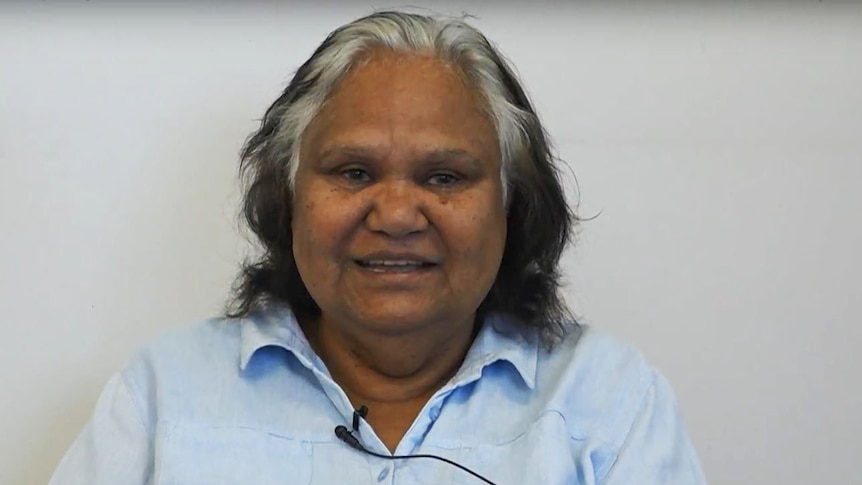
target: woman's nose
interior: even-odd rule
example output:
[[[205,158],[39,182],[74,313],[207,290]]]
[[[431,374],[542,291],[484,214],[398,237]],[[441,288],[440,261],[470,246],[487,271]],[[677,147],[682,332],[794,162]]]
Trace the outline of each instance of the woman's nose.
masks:
[[[372,207],[366,218],[366,225],[371,231],[383,233],[391,237],[401,237],[426,230],[429,222],[424,213],[420,189],[408,181],[399,180],[393,181],[379,182],[372,195]]]

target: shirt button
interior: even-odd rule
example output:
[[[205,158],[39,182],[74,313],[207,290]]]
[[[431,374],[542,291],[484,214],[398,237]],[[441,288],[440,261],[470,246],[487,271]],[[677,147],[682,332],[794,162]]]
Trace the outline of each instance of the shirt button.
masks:
[[[380,482],[384,480],[385,480],[389,473],[389,469],[387,468],[383,468],[385,469],[382,469],[377,478],[377,481]]]
[[[430,416],[432,420],[436,420],[439,416],[441,411],[439,407],[433,407],[430,412]]]

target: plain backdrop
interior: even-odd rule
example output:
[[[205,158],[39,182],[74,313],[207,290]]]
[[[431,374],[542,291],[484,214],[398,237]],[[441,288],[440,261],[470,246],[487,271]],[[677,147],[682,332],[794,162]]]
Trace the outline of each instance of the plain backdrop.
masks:
[[[498,3],[424,4],[432,11],[455,15],[465,12],[514,62],[567,166],[564,170],[571,198],[585,218],[576,247],[565,256],[566,294],[582,320],[638,347],[672,381],[708,478],[714,484],[861,484],[862,371],[862,257],[862,3],[800,2],[728,2]],[[262,3],[35,1],[0,4],[0,342],[0,484],[43,484],[86,420],[105,381],[144,343],[161,330],[218,314],[247,245],[237,223],[237,154],[246,136],[301,62],[334,27],[389,4],[385,2]]]

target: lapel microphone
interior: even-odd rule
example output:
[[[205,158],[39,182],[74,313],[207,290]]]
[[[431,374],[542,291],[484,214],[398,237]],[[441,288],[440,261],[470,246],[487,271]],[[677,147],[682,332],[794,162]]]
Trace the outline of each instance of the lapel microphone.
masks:
[[[464,466],[446,458],[440,456],[428,454],[394,455],[389,455],[377,453],[366,449],[359,440],[345,425],[339,425],[335,427],[334,432],[338,439],[355,449],[363,453],[380,458],[389,460],[421,458],[435,459],[456,467],[463,471],[472,475],[485,483],[492,485],[497,485],[488,479]],[[358,431],[360,419],[365,419],[369,409],[363,404],[360,408],[354,411],[352,423],[353,431]]]

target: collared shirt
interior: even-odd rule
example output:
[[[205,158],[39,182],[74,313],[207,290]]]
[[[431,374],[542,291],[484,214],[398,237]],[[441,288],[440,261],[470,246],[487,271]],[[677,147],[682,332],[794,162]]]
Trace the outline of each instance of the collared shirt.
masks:
[[[49,485],[342,484],[478,484],[484,482],[449,464],[426,458],[389,460],[364,454],[340,441],[332,431],[340,424],[352,428],[354,408],[310,346],[292,314],[281,307],[241,320],[214,319],[167,332],[143,349],[107,383],[91,419],[62,460]],[[434,454],[455,461],[497,484],[644,485],[690,485],[706,483],[667,382],[635,351],[590,328],[582,327],[547,352],[535,334],[498,315],[486,319],[456,375],[427,402],[396,448],[395,455]],[[356,435],[370,451],[391,455],[367,422],[360,420]]]

